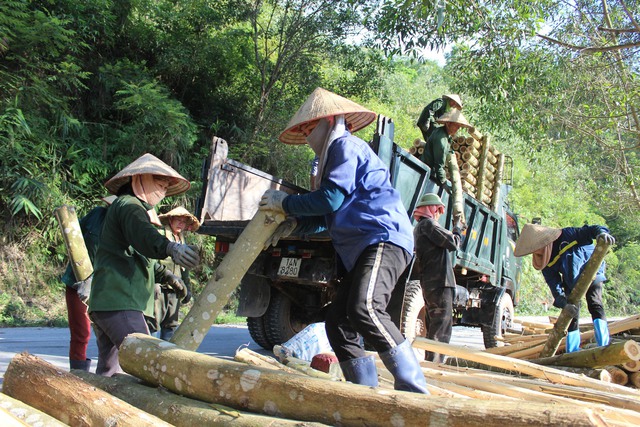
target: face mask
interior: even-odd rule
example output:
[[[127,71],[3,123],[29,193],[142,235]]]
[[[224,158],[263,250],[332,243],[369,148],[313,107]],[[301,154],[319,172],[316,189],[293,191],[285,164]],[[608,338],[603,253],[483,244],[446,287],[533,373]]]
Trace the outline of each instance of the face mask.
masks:
[[[318,123],[311,133],[306,137],[307,142],[312,149],[316,155],[320,156],[323,150],[324,145],[326,141],[328,134],[331,129],[331,124],[329,120],[325,119],[320,119]]]
[[[151,174],[145,174],[141,175],[135,175],[132,179],[132,187],[136,196],[140,199],[152,206],[154,206],[164,198],[169,184],[168,180],[162,179],[163,178],[157,179]]]

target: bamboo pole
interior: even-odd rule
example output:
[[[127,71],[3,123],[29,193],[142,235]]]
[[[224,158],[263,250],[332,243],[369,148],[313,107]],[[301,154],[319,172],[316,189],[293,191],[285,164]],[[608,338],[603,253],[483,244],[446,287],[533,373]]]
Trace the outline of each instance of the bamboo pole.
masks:
[[[53,417],[31,406],[4,393],[0,393],[0,407],[16,418],[27,423],[26,425],[48,427],[62,427],[67,425]],[[1,425],[5,426],[4,422],[0,424]]]
[[[447,157],[447,164],[451,177],[452,188],[451,186],[452,193],[451,196],[453,201],[452,210],[453,221],[459,220],[466,223],[464,216],[464,208],[463,195],[460,172],[455,155],[448,154]]]
[[[491,205],[491,209],[495,212],[497,212],[500,206],[501,188],[501,184],[503,179],[504,159],[504,154],[498,154],[498,160],[495,177],[493,188],[493,195]]]
[[[77,281],[81,281],[86,279],[93,273],[93,267],[84,240],[79,222],[77,216],[75,207],[66,205],[54,209],[54,214],[59,223],[65,245],[72,269]]]
[[[171,339],[171,342],[190,350],[197,350],[218,315],[222,310],[246,273],[254,261],[263,249],[266,242],[278,226],[284,219],[284,214],[276,212],[270,212],[258,210],[243,231],[217,268],[215,274],[209,281],[198,297]]]
[[[486,181],[485,177],[484,172],[487,166],[487,155],[489,143],[489,138],[487,134],[481,139],[482,147],[480,151],[477,179],[476,192],[480,197],[480,199],[484,204],[484,190],[486,186]]]
[[[465,162],[474,167],[477,168],[479,164],[479,158],[472,153],[472,152],[468,150],[463,153],[462,154],[462,158]]]
[[[177,427],[210,426],[259,427],[264,426],[277,427],[295,427],[301,424],[296,421],[271,417],[244,412],[220,405],[214,405],[174,394],[163,388],[146,385],[136,378],[128,375],[116,375],[112,377],[105,377],[82,371],[74,371],[82,380],[116,397]],[[318,427],[325,424],[308,423]]]
[[[594,250],[577,280],[574,288],[567,299],[567,304],[563,309],[554,326],[545,345],[540,354],[543,358],[555,355],[561,339],[566,335],[569,325],[573,318],[577,316],[575,312],[581,300],[586,294],[588,289],[593,281],[602,262],[609,249],[609,245],[601,239],[598,239]]]
[[[492,354],[476,350],[470,350],[464,347],[448,344],[426,339],[418,336],[413,342],[413,347],[429,351],[435,352],[505,369],[510,369],[535,378],[546,379],[551,382],[573,385],[581,387],[587,387],[597,390],[617,393],[627,396],[631,396],[636,399],[640,398],[640,393],[625,387],[618,386],[614,384],[609,384],[589,378],[581,378],[580,376],[545,366],[539,365],[526,361]]]
[[[627,362],[640,360],[640,345],[632,340],[614,343],[603,347],[597,347],[559,355],[531,360],[534,363],[543,365],[575,367],[584,368],[595,368],[613,365],[620,365]]]
[[[151,427],[169,426],[171,425],[154,416],[138,409],[119,399],[82,381],[78,377],[57,368],[42,359],[25,353],[15,355],[4,374],[3,389],[4,393],[44,412],[66,424],[77,426],[125,426],[140,427],[147,426]]]
[[[481,143],[482,143],[483,135],[474,127],[472,127],[468,129],[467,130],[470,136],[474,138],[475,140],[480,142]]]
[[[503,425],[516,426],[545,425],[599,425],[600,418],[590,410],[561,404],[552,406],[531,402],[493,401],[441,398],[406,392],[382,389],[305,377],[250,366],[181,349],[170,343],[142,334],[132,334],[125,339],[119,350],[120,364],[125,371],[155,385],[160,385],[185,396],[250,411],[294,419],[347,426],[383,425],[426,426],[470,426]],[[503,411],[507,404],[511,411]]]

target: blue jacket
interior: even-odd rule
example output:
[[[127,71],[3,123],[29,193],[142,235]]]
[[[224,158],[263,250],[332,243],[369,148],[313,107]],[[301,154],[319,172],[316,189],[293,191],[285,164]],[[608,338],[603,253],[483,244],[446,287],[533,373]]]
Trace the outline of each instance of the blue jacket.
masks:
[[[573,289],[578,279],[595,248],[593,241],[600,233],[609,233],[609,229],[603,226],[595,225],[586,225],[580,228],[571,227],[563,228],[560,237],[553,242],[551,255],[549,263],[541,271],[554,297],[554,306],[561,308],[566,304],[566,299]],[[593,282],[597,283],[605,281],[605,264],[603,261]]]

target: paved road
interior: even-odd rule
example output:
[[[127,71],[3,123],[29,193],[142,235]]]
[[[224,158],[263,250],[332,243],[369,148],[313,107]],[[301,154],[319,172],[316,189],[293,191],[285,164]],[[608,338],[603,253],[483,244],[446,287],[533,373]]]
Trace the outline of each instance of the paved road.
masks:
[[[68,328],[1,328],[0,333],[0,385],[9,363],[16,353],[25,351],[42,358],[64,370],[69,370],[68,358],[69,332]],[[218,325],[212,327],[197,352],[225,358],[232,358],[238,348],[245,347],[265,355],[273,355],[270,351],[266,351],[253,341],[245,325]],[[476,348],[484,348],[480,328],[455,327],[451,343]],[[95,372],[98,351],[93,334],[88,347],[87,357],[93,360],[92,372]]]

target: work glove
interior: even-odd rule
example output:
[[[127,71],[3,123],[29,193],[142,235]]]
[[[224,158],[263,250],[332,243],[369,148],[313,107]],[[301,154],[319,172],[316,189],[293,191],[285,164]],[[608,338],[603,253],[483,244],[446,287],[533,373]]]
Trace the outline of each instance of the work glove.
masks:
[[[163,284],[168,285],[177,295],[180,300],[184,301],[189,295],[188,289],[182,280],[182,279],[168,270],[166,270],[164,274],[163,280]]]
[[[467,225],[459,218],[456,218],[454,222],[454,226],[453,227],[452,232],[461,236],[463,232],[467,229]]]
[[[88,278],[82,281],[79,281],[73,284],[71,287],[77,291],[78,296],[83,303],[87,304],[90,294],[93,275],[91,274]]]
[[[276,246],[280,239],[287,237],[294,231],[297,226],[297,221],[295,217],[289,216],[281,223],[278,226],[272,235],[268,239],[265,244],[264,248],[265,250],[270,246]]]
[[[614,245],[615,243],[615,238],[611,235],[609,233],[603,232],[604,233],[600,233],[597,237],[597,239],[601,240],[605,243],[609,245]]]
[[[183,244],[175,242],[170,242],[167,247],[166,254],[171,257],[174,262],[179,265],[189,269],[195,268],[200,264],[200,259],[197,246]]]
[[[282,205],[283,200],[289,195],[284,192],[277,190],[267,190],[263,195],[259,203],[259,210],[266,210],[279,211],[284,212]]]

